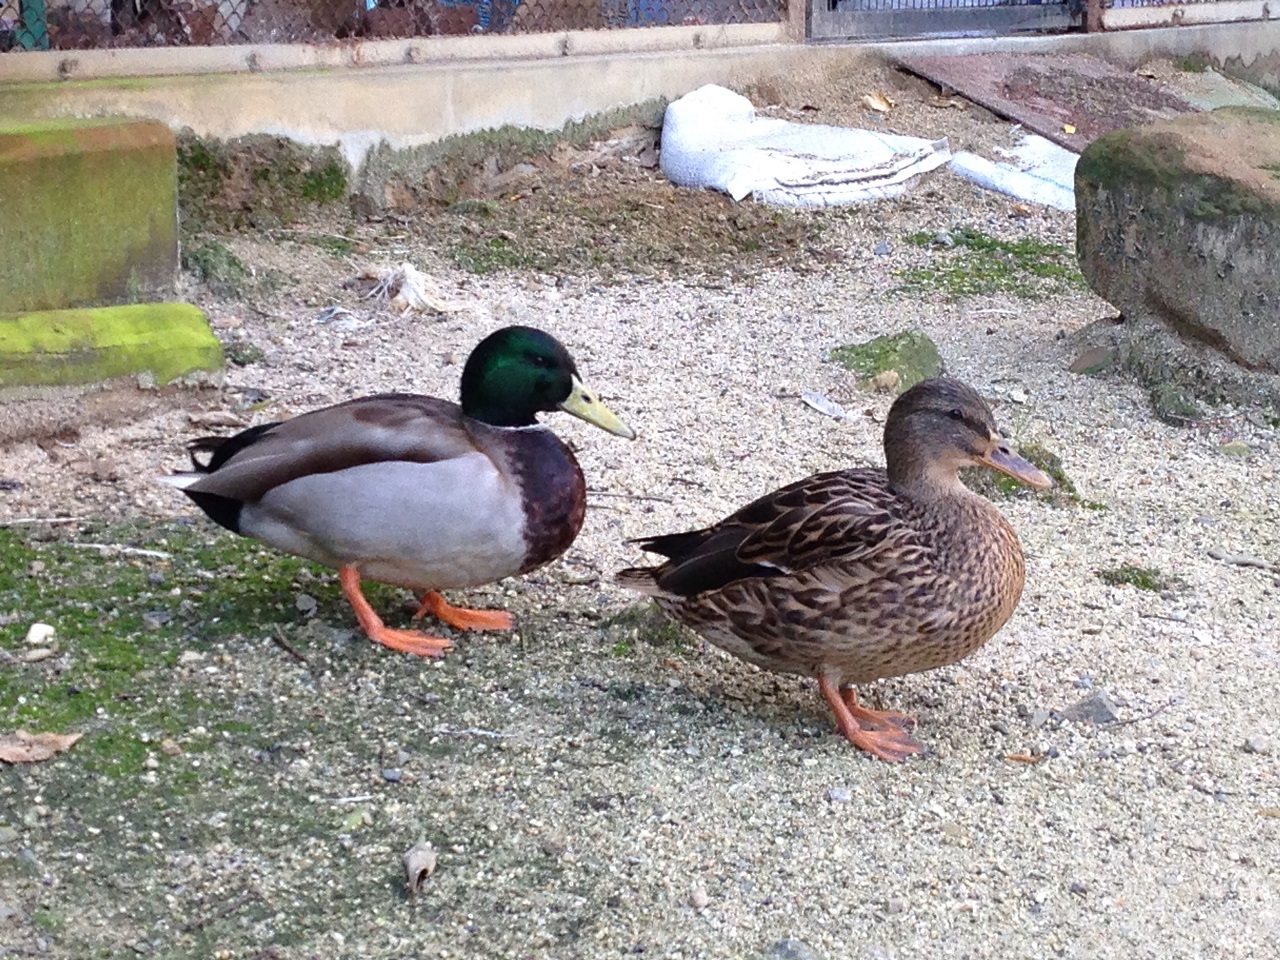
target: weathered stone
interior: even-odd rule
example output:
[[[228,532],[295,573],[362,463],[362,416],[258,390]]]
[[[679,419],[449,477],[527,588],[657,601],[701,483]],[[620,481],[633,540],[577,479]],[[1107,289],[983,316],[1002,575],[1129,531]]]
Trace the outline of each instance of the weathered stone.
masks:
[[[0,315],[0,399],[17,387],[62,387],[103,382],[125,376],[145,377],[149,386],[163,386],[189,374],[218,374],[222,368],[222,350],[202,311],[185,303],[158,303],[76,310],[62,310]]]
[[[163,298],[173,293],[178,264],[176,151],[173,133],[161,122],[113,119],[61,119],[20,123],[0,122],[0,208],[3,212],[3,228],[0,232],[0,312],[45,310]]]
[[[1134,319],[1155,318],[1187,340],[1208,345],[1249,370],[1280,374],[1280,254],[1280,112],[1234,108],[1182,117],[1103,136],[1086,148],[1076,167],[1077,249],[1083,274],[1095,291]]]
[[[877,378],[891,371],[897,374],[896,390],[901,393],[923,380],[940,375],[945,369],[938,349],[932,340],[923,334],[915,331],[905,331],[897,334],[880,336],[863,343],[847,345],[835,348],[830,352],[830,358],[857,375],[863,388],[882,388],[884,381]]]

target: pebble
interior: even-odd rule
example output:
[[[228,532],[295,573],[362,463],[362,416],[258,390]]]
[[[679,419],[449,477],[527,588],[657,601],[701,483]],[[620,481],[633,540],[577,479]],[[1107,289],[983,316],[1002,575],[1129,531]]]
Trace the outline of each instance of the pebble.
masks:
[[[165,739],[160,744],[160,750],[167,756],[176,756],[182,753],[181,747],[173,739]]]
[[[0,827],[0,845],[7,845],[17,841],[20,835],[18,831],[11,826],[4,825]]]
[[[834,803],[847,803],[851,801],[852,795],[849,789],[842,787],[833,787],[828,790],[827,794],[828,800]]]
[[[1118,709],[1108,692],[1104,689],[1100,689],[1097,693],[1086,699],[1061,710],[1060,714],[1063,719],[1078,722],[1087,722],[1095,724],[1101,724],[1112,723],[1119,718]]]
[[[801,940],[790,938],[783,938],[772,945],[764,954],[765,960],[819,960],[818,955],[808,944]]]
[[[37,559],[30,562],[27,569],[27,575],[32,578],[37,577],[45,571],[47,565],[42,561]]]
[[[1244,747],[1245,752],[1265,756],[1270,756],[1273,751],[1273,747],[1270,741],[1260,735],[1252,735],[1245,740]]]
[[[313,596],[303,593],[298,595],[295,600],[295,606],[298,611],[305,615],[309,615],[315,612],[318,607],[318,601]]]
[[[31,625],[26,633],[25,642],[32,646],[47,646],[56,634],[56,629],[47,623],[37,622]]]
[[[155,631],[160,629],[170,620],[172,616],[168,611],[160,610],[145,612],[142,616],[142,624],[143,628],[149,631]]]
[[[400,782],[403,775],[401,770],[397,768],[384,768],[381,772],[383,779],[389,782],[396,783]]]
[[[205,653],[192,650],[185,650],[178,656],[177,663],[178,666],[189,666],[200,662],[205,659]]]
[[[704,910],[710,905],[710,898],[704,887],[700,883],[691,889],[688,900],[690,905],[696,910]]]
[[[887,241],[880,241],[874,249],[874,254],[878,256],[888,256],[891,252],[891,247]]]

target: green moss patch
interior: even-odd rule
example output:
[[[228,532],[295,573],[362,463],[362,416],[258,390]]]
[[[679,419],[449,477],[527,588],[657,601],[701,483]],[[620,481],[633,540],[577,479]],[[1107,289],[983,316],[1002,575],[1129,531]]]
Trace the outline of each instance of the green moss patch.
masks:
[[[279,137],[256,135],[225,141],[203,139],[186,130],[177,139],[178,186],[185,236],[202,230],[270,227],[292,222],[309,213],[334,206],[347,198],[350,188],[347,163],[336,147],[307,147]]]
[[[1097,571],[1098,578],[1104,583],[1111,586],[1129,585],[1141,590],[1153,592],[1161,592],[1181,587],[1185,585],[1179,578],[1170,576],[1153,567],[1142,567],[1128,564]]]
[[[830,359],[856,374],[865,388],[879,375],[891,371],[898,375],[897,390],[905,391],[923,380],[942,375],[945,366],[936,345],[928,336],[916,331],[906,331],[896,334],[879,336],[863,343],[851,344],[835,348],[830,353]]]
[[[177,204],[174,136],[165,125],[154,121],[112,120],[60,120],[19,123],[0,122],[0,210],[4,214],[0,235],[0,312],[53,309],[165,297],[172,294],[177,264]]]
[[[0,387],[61,386],[89,384],[129,375],[149,374],[159,386],[196,371],[215,372],[222,369],[222,350],[202,311],[186,303],[162,303],[91,309],[48,311],[0,316]]]
[[[916,232],[905,237],[907,244],[933,251],[933,262],[925,266],[910,267],[898,271],[902,291],[913,293],[939,292],[949,301],[971,296],[1003,293],[1027,298],[1042,297],[1066,288],[1083,286],[1083,280],[1076,263],[1075,252],[1064,246],[1035,239],[1003,240],[971,227],[962,226],[942,233]]]

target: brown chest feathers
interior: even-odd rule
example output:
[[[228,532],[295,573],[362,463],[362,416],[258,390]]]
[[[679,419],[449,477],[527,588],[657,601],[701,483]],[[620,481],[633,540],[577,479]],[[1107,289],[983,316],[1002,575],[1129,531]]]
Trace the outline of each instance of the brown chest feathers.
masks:
[[[585,480],[577,460],[567,446],[547,428],[537,428],[506,432],[494,454],[503,461],[500,465],[513,477],[519,489],[525,520],[524,534],[526,553],[519,572],[524,573],[538,567],[563,554],[577,537],[585,518],[586,500]]]

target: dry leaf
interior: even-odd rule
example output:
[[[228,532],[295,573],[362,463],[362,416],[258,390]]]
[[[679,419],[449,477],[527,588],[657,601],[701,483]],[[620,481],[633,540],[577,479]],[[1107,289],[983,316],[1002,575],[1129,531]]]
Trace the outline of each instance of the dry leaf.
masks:
[[[0,761],[15,763],[42,762],[49,759],[58,753],[66,751],[82,737],[83,733],[62,734],[52,733],[31,734],[23,730],[19,730],[14,733],[0,736]]]
[[[38,647],[26,651],[20,654],[18,659],[24,663],[36,663],[50,658],[56,655],[58,651],[56,647]]]
[[[1015,203],[1011,209],[1012,215],[1022,218],[1028,217],[1032,215],[1034,211],[1032,207],[1024,203]]]
[[[403,859],[407,877],[407,891],[410,899],[414,899],[420,891],[424,882],[434,871],[436,867],[437,857],[434,847],[428,843],[419,843],[406,852]]]
[[[890,111],[894,105],[894,101],[881,91],[875,91],[862,97],[862,102],[870,109],[877,112],[886,113]]]
[[[1076,133],[1076,127],[1071,124],[1063,124],[1063,132],[1069,135]]]

